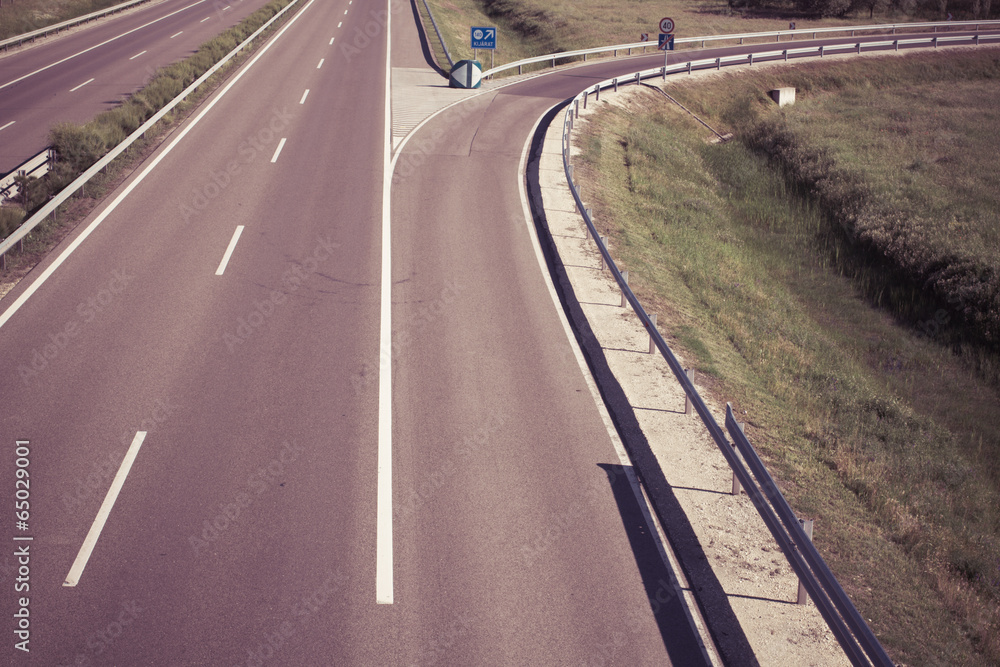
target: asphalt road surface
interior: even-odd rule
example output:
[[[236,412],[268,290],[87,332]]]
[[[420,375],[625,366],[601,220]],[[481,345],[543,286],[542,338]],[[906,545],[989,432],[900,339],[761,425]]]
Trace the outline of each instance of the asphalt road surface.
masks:
[[[388,129],[385,122],[386,34],[381,3],[310,2],[256,61],[172,147],[155,155],[148,177],[135,176],[114,209],[88,221],[0,303],[2,436],[10,442],[2,480],[12,512],[19,461],[31,481],[27,525],[9,523],[10,549],[0,562],[8,629],[4,662],[40,664],[216,665],[221,664],[655,664],[696,662],[702,657],[566,337],[531,247],[519,200],[490,193],[482,203],[510,210],[503,225],[459,218],[453,201],[410,180],[392,186],[392,346],[380,351],[383,190]],[[379,375],[392,359],[391,605],[377,595],[378,513]],[[521,152],[486,132],[481,141],[505,160],[493,171],[471,166],[485,178],[517,180],[509,161]],[[358,52],[340,50],[330,39],[353,38],[365,27],[376,33]],[[413,14],[406,7],[391,14],[401,31]],[[87,238],[66,259],[61,253],[85,233]]]
[[[238,23],[265,4],[267,0],[165,0],[134,9],[6,53],[0,53],[0,174],[5,174],[49,146],[49,129],[59,122],[86,122],[97,114],[120,104],[122,100],[145,85],[156,70],[193,54],[200,45]]]

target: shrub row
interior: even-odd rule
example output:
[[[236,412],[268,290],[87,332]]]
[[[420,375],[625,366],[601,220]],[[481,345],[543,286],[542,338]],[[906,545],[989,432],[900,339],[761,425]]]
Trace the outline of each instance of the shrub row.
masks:
[[[839,228],[857,253],[854,264],[865,267],[870,292],[881,294],[888,305],[906,317],[926,317],[930,308],[945,307],[963,317],[965,328],[953,330],[967,341],[995,346],[1000,344],[1000,272],[985,259],[940,244],[940,226],[895,209],[875,195],[861,177],[839,167],[824,149],[809,146],[794,135],[779,116],[761,119],[743,139],[752,147],[767,154],[781,166],[789,178],[818,198],[828,216]]]

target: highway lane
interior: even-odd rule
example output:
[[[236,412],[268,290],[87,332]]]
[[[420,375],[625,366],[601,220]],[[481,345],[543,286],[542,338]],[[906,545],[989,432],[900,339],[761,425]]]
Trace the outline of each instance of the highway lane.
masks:
[[[32,442],[32,659],[41,664],[257,664],[343,664],[620,662],[692,664],[700,657],[645,525],[540,273],[520,203],[520,148],[541,112],[588,84],[634,66],[616,61],[530,81],[474,99],[459,116],[441,116],[416,135],[400,159],[420,157],[423,165],[393,185],[393,346],[389,352],[378,347],[385,32],[377,28],[379,3],[313,2],[261,59],[0,330],[3,359],[1,437]],[[395,602],[390,606],[375,602],[377,379],[386,355],[394,361]],[[138,430],[147,434],[86,568],[75,586],[62,585],[116,471]],[[328,40],[353,35],[375,22],[370,42],[348,57]],[[13,609],[11,560],[0,561],[6,609]],[[220,276],[217,271],[239,225],[243,230]],[[0,302],[5,310],[45,265]],[[13,489],[12,469],[4,465],[3,487]]]
[[[587,663],[598,658],[623,664],[698,663],[695,639],[680,608],[656,604],[668,575],[651,542],[634,539],[629,530],[646,531],[634,508],[624,507],[626,492],[607,481],[618,482],[621,469],[571,352],[541,275],[522,207],[522,147],[532,136],[534,123],[556,105],[596,82],[662,64],[662,53],[571,68],[479,94],[432,119],[401,147],[393,187],[395,365],[396,485],[403,498],[398,525],[400,597],[469,621],[462,631],[471,637],[452,653],[459,664],[519,664],[557,660]],[[720,613],[707,621],[727,660],[739,665],[755,662],[730,613]],[[734,54],[747,46],[671,54],[671,62]],[[728,604],[723,596],[714,597],[714,610]],[[755,45],[750,50],[772,50],[775,45]],[[503,640],[511,635],[525,638],[514,644]],[[481,618],[493,619],[489,627],[481,627]],[[450,544],[445,555],[434,545]],[[492,512],[487,524],[477,518]]]
[[[384,31],[349,59],[328,40],[378,23],[377,3],[311,3],[275,45],[121,203],[1,330],[6,372],[0,378],[4,437],[29,439],[32,449],[31,660],[40,664],[388,664],[597,661],[664,662],[664,624],[684,621],[667,613],[655,618],[647,596],[673,600],[662,566],[647,562],[652,548],[593,401],[545,292],[524,228],[508,224],[493,238],[481,235],[469,261],[491,254],[492,242],[512,243],[520,259],[478,268],[518,272],[535,304],[482,341],[482,325],[509,309],[515,296],[460,266],[442,282],[433,244],[456,242],[435,230],[435,213],[414,220],[432,194],[396,200],[402,227],[393,276],[394,348],[401,369],[396,416],[395,602],[379,606],[375,598],[375,508],[380,241],[384,90]],[[62,585],[117,469],[139,430],[146,434],[86,567],[73,587]],[[469,346],[494,343],[535,322],[554,344],[537,357],[529,345],[505,363],[498,347],[481,366]],[[0,302],[5,310],[46,265]],[[219,264],[239,225],[244,228],[224,267]],[[512,353],[538,333],[502,343]],[[2,568],[7,607],[12,574]],[[424,241],[409,243],[420,228],[432,233]],[[12,471],[5,466],[2,484],[13,488]]]
[[[161,3],[142,7],[23,49],[0,55],[0,128],[0,173],[6,173],[47,146],[49,129],[57,122],[85,122],[100,112],[116,106],[128,95],[141,88],[158,68],[180,60],[195,52],[201,44],[236,24],[265,4],[267,0],[234,0],[225,2],[204,0],[167,0]]]
[[[275,664],[392,663],[382,638],[392,628],[374,599],[375,393],[351,381],[358,361],[378,359],[378,220],[381,188],[382,90],[366,84],[381,77],[386,49],[373,47],[346,67],[328,41],[360,22],[343,2],[313,2],[275,45],[106,220],[4,327],[3,432],[30,438],[37,505],[33,505],[32,661],[41,664],[253,664],[253,655],[276,655]],[[77,586],[62,584],[130,441],[140,428],[149,432]],[[79,328],[38,373],[23,381],[16,369],[70,322]],[[245,228],[221,277],[215,274],[237,224]],[[287,141],[272,163],[280,139]]]
[[[540,270],[519,195],[521,151],[541,108],[555,104],[563,93],[556,86],[550,95],[484,95],[459,105],[419,130],[401,150],[393,181],[394,485],[396,491],[397,597],[408,626],[424,627],[420,658],[455,664],[701,664],[703,656],[643,517]],[[393,52],[394,67],[415,67],[421,58],[412,40]],[[434,636],[456,637],[447,649],[435,647]]]

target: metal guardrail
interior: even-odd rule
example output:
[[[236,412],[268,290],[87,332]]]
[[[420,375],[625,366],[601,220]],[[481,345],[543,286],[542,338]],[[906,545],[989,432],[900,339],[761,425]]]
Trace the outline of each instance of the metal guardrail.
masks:
[[[19,46],[26,41],[34,41],[36,37],[41,37],[53,32],[57,33],[61,30],[110,14],[124,10],[152,0],[131,0],[114,6],[42,28],[31,32],[22,34],[6,40],[0,41],[0,48],[6,51],[11,46]]]
[[[449,52],[445,41],[440,31],[429,6],[426,0],[422,0],[429,17],[437,35],[439,41],[444,51],[449,67],[453,67],[454,63],[452,57]]]
[[[5,200],[12,200],[19,194],[15,181],[18,176],[40,177],[49,171],[49,165],[53,160],[52,149],[48,148],[37,155],[29,159],[14,169],[0,181],[0,204]]]
[[[730,41],[738,40],[741,45],[748,39],[774,38],[778,43],[785,35],[794,40],[796,36],[810,35],[813,39],[819,34],[826,34],[840,32],[849,33],[853,37],[859,32],[888,32],[895,35],[897,30],[931,29],[935,32],[940,28],[956,29],[961,28],[971,28],[978,32],[984,26],[1000,27],[1000,20],[980,21],[886,24],[859,26],[848,26],[775,31],[682,38],[675,39],[675,44],[688,44],[700,42],[703,47],[707,42]],[[583,56],[586,62],[587,56],[605,53],[613,53],[616,57],[619,51],[626,51],[630,56],[632,50],[653,48],[657,45],[650,42],[633,43],[556,53],[524,59],[492,68],[483,72],[481,77],[485,78],[516,67],[519,74],[524,65],[551,62],[554,67],[557,60]]]
[[[98,173],[155,125],[164,116],[191,94],[226,63],[234,57],[287,12],[298,4],[300,0],[293,0],[251,35],[222,58],[214,65],[119,144],[45,204],[10,236],[0,243],[0,269],[6,253],[15,245],[20,244],[27,235],[50,215],[55,213],[60,205],[70,198]]]
[[[892,667],[893,663],[812,542],[736,420],[731,407],[727,403],[725,424],[733,443],[729,442],[686,372],[631,289],[615,263],[600,235],[573,179],[573,169],[570,159],[570,140],[575,116],[592,91],[599,97],[601,89],[617,89],[619,85],[657,76],[688,71],[695,67],[719,67],[723,64],[753,64],[754,58],[783,57],[844,50],[860,53],[865,42],[852,44],[787,49],[755,54],[701,60],[669,67],[655,68],[604,81],[582,92],[570,101],[565,112],[562,136],[562,153],[565,174],[577,207],[602,257],[602,266],[608,267],[622,292],[623,297],[631,306],[650,336],[651,341],[663,356],[710,435],[726,459],[735,477],[752,502],[806,590],[853,665],[862,666]],[[987,38],[1000,41],[1000,35],[977,36],[912,38],[879,42],[880,46],[924,44],[936,47],[939,43],[974,40],[975,45]]]

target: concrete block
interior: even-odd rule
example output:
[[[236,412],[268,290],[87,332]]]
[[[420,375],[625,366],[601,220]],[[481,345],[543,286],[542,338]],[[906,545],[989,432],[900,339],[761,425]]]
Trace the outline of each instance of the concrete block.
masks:
[[[781,107],[795,103],[795,88],[789,87],[785,88],[780,88],[769,91],[769,96]]]

